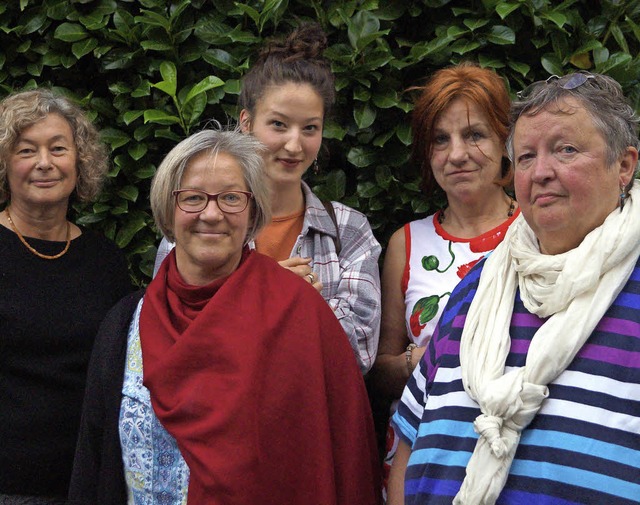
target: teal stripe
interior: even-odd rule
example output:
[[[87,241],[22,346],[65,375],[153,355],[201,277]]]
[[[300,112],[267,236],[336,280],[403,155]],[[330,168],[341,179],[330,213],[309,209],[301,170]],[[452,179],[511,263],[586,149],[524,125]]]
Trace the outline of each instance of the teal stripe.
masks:
[[[414,427],[396,412],[392,418],[395,425],[397,429],[399,429],[402,434],[408,439],[414,442],[416,439],[416,431]]]
[[[578,469],[570,467],[543,462],[520,460],[514,461],[510,471],[511,474],[520,476],[554,481],[560,483],[607,493],[616,496],[635,501],[640,497],[640,485],[593,472]]]
[[[441,435],[452,436],[458,438],[478,438],[478,434],[474,430],[472,422],[463,421],[435,420],[433,421],[421,423],[418,430],[418,437],[421,438],[426,436]]]
[[[536,430],[525,430],[521,440],[522,445],[536,446],[566,450],[612,461],[640,469],[640,450],[635,450],[631,448],[609,443],[586,437],[555,431]]]
[[[443,465],[449,467],[459,467],[464,468],[466,467],[471,456],[471,452],[465,451],[453,451],[437,448],[429,448],[412,451],[408,465],[408,466],[425,465],[434,464]]]

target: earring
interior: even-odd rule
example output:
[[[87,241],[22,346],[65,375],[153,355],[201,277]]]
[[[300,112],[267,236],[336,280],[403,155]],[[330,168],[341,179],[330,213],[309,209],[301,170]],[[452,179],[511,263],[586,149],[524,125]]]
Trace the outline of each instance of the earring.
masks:
[[[627,197],[626,190],[625,186],[621,186],[620,191],[621,191],[619,197],[619,204],[620,210],[622,210],[624,206],[626,197]]]
[[[313,167],[313,171],[315,175],[317,175],[319,171],[318,159],[316,157],[312,165]]]

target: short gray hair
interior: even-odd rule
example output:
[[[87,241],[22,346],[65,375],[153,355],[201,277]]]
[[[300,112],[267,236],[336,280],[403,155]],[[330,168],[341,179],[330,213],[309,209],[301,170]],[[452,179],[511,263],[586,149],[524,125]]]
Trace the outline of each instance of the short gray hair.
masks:
[[[607,164],[612,165],[630,146],[640,150],[640,142],[638,138],[638,126],[640,119],[625,96],[619,83],[609,76],[583,72],[560,78],[553,76],[546,81],[541,81],[533,84],[518,95],[518,99],[511,104],[511,128],[507,143],[508,156],[514,163],[513,137],[517,120],[523,115],[536,115],[551,104],[556,104],[560,110],[563,101],[570,98],[577,100],[585,109],[606,142]],[[562,86],[567,80],[580,75],[585,75],[585,82],[569,89]],[[631,178],[630,185],[634,184]]]
[[[174,225],[175,199],[172,192],[180,188],[180,183],[189,161],[202,153],[216,154],[225,153],[234,157],[241,167],[246,185],[253,196],[251,223],[245,240],[248,244],[271,219],[270,196],[265,177],[264,162],[262,156],[265,147],[252,136],[241,133],[239,129],[227,130],[220,130],[207,129],[194,134],[181,141],[166,156],[158,168],[151,185],[150,198],[151,208],[157,228],[172,242],[176,239],[173,231]]]

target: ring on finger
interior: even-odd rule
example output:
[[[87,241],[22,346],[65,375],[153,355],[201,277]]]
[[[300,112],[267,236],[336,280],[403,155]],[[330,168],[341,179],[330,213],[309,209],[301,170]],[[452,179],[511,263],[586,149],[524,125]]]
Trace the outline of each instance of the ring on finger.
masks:
[[[305,277],[309,278],[310,283],[313,284],[315,280],[314,274],[313,273],[309,273],[305,275],[307,276]]]

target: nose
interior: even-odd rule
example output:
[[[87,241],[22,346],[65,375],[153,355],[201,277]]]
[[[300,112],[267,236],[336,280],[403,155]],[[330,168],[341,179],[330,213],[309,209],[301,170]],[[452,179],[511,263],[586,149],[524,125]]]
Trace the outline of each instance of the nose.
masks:
[[[218,221],[224,219],[224,214],[221,210],[216,199],[214,198],[209,198],[206,207],[199,214],[200,219],[207,219],[214,220]]]
[[[39,150],[38,149],[38,153],[35,165],[35,169],[46,170],[50,169],[52,165],[51,161],[51,157],[48,149],[44,148]]]
[[[292,153],[298,153],[302,151],[301,136],[300,132],[296,129],[292,129],[286,142],[284,147],[287,152]]]
[[[556,175],[553,167],[553,157],[543,153],[538,153],[535,158],[530,168],[530,176],[532,181],[538,183],[542,183],[553,178]]]
[[[449,159],[453,164],[458,165],[462,164],[467,161],[469,155],[468,151],[468,147],[466,143],[463,139],[453,136],[450,140],[450,146]]]

